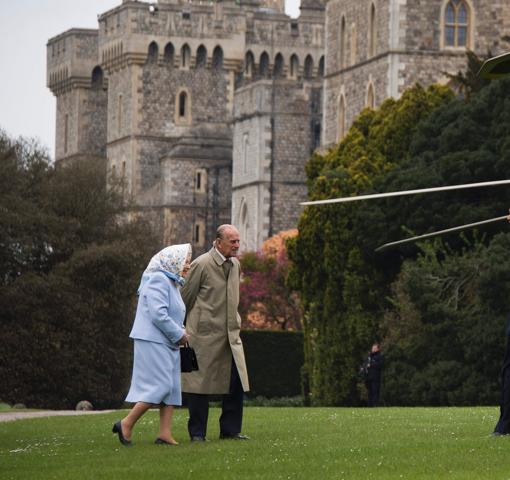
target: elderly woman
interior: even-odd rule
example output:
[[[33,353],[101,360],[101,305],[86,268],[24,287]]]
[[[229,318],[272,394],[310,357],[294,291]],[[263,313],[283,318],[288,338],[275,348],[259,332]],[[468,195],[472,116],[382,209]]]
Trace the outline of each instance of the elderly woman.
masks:
[[[191,244],[168,246],[153,257],[143,274],[138,292],[139,296],[135,320],[130,335],[134,340],[134,362],[131,386],[125,401],[136,403],[127,416],[114,424],[112,431],[118,434],[119,441],[126,446],[130,446],[133,427],[142,415],[154,405],[159,405],[160,419],[159,436],[155,439],[155,444],[176,445],[171,426],[174,406],[181,405],[181,389],[179,345],[185,344],[188,338],[183,325],[185,314],[185,307],[180,294],[180,290],[191,261]]]

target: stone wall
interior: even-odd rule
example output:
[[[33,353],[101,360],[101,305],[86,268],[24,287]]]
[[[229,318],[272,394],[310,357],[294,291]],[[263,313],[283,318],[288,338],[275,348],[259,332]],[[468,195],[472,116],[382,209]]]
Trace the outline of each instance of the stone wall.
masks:
[[[357,0],[332,0],[327,3],[326,18],[326,76],[324,84],[324,131],[323,142],[326,147],[339,139],[339,98],[343,95],[345,99],[345,132],[360,112],[367,104],[368,85],[373,85],[376,107],[389,97],[399,97],[405,89],[417,83],[426,86],[436,82],[445,83],[449,81],[445,71],[454,74],[466,68],[465,47],[445,47],[443,14],[446,0],[369,0],[361,2]],[[490,48],[492,54],[501,53],[504,46],[501,37],[510,31],[510,3],[504,0],[467,0],[470,7],[471,36],[468,45],[480,56],[485,56]],[[369,13],[372,3],[376,10],[377,47],[372,58],[368,54]],[[346,32],[344,46],[344,63],[340,64],[341,48],[340,34],[342,18],[345,18]],[[355,54],[352,56],[352,45],[356,43]]]

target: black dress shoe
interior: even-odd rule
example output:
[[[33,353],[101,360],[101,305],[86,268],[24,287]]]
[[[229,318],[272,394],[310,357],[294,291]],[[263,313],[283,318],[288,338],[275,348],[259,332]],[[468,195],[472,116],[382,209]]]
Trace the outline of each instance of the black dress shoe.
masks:
[[[163,439],[158,437],[155,441],[154,443],[158,445],[176,446],[176,444],[172,443],[169,442]]]
[[[125,446],[131,446],[132,442],[124,437],[122,432],[121,421],[119,421],[114,424],[112,429],[112,433],[117,433],[120,443]]]
[[[220,434],[220,439],[243,440],[247,440],[251,439],[247,436],[239,433],[237,434]]]
[[[199,436],[192,436],[190,439],[191,442],[206,442],[208,441],[205,437]]]

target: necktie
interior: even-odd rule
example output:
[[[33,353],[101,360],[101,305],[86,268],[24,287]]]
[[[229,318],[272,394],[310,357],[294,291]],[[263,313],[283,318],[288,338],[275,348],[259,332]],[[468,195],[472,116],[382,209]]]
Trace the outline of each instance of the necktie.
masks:
[[[228,279],[231,267],[232,267],[232,263],[230,259],[227,259],[223,262],[222,266],[224,273],[226,279]]]

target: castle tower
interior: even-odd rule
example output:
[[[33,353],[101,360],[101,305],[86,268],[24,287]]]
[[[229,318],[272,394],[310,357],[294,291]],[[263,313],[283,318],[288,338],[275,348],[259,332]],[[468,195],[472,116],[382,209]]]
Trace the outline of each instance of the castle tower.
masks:
[[[107,82],[97,57],[98,43],[98,34],[97,30],[73,29],[49,40],[47,46],[47,84],[57,99],[55,156],[57,161],[77,159],[87,156],[96,156],[105,157],[106,151],[106,125],[107,95],[106,90]]]
[[[304,166],[312,151],[319,146],[322,110],[323,38],[324,11],[320,9],[313,14],[294,20],[276,12],[259,11],[254,15],[252,28],[247,31],[246,49],[243,72],[238,76],[234,105],[232,220],[240,229],[243,249],[256,250],[269,236],[296,226],[301,209],[299,203],[306,199],[306,182]]]
[[[363,108],[379,106],[387,97],[398,98],[404,90],[418,82],[425,86],[435,82],[444,83],[449,82],[445,72],[453,74],[466,69],[465,53],[468,48],[483,57],[490,51],[493,55],[508,49],[501,37],[510,31],[510,3],[505,0],[424,0],[420,1],[400,0],[328,0],[326,11],[326,78],[324,85],[324,144],[328,146],[342,139],[353,121]]]
[[[271,234],[294,226],[299,212],[299,201],[306,197],[304,163],[317,142],[321,119],[320,102],[323,67],[324,11],[314,3],[303,17],[295,21],[283,13],[283,0],[226,0],[211,3],[179,0],[160,0],[156,3],[125,0],[118,6],[98,16],[98,30],[72,30],[50,40],[48,44],[48,84],[57,96],[57,161],[85,154],[106,155],[108,175],[123,178],[131,212],[149,218],[159,232],[162,244],[191,242],[196,254],[210,248],[217,224],[244,221],[245,245],[255,249]],[[246,128],[250,136],[248,144],[262,148],[249,154],[240,154]],[[238,169],[242,162],[250,162],[250,174]]]

